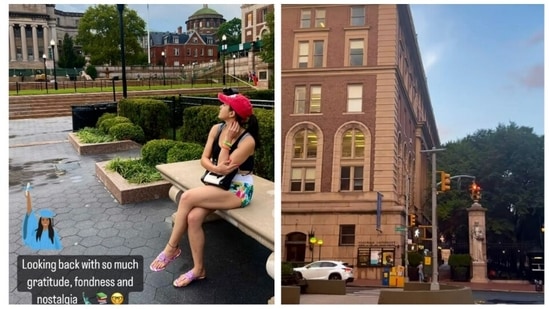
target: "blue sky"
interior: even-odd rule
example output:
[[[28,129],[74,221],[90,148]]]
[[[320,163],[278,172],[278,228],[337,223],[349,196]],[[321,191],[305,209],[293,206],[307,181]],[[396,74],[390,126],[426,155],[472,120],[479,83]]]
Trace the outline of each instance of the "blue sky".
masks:
[[[500,124],[508,125],[511,121],[520,126],[532,127],[535,134],[544,135],[544,5],[500,5],[496,4],[480,5],[426,5],[412,4],[411,8],[432,104],[440,137],[441,143],[458,140],[474,133],[480,129],[494,129]]]
[[[183,31],[187,31],[185,23],[190,15],[203,7],[203,4],[149,4],[147,10],[147,4],[128,4],[128,8],[135,10],[138,14],[149,26],[150,32],[157,31],[162,32],[166,31],[175,32],[179,26],[183,26]],[[240,4],[208,4],[208,7],[215,10],[220,14],[228,21],[234,18],[242,19],[241,15]],[[83,13],[91,4],[56,4],[56,9],[67,12],[79,12]]]

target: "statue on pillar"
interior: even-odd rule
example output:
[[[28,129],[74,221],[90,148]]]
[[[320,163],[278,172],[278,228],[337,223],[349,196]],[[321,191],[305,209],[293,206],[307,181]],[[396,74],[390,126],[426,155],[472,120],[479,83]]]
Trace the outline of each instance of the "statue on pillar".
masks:
[[[473,243],[473,247],[472,258],[474,262],[483,262],[484,260],[483,247],[484,235],[482,229],[476,221],[475,224],[472,230],[471,235]]]

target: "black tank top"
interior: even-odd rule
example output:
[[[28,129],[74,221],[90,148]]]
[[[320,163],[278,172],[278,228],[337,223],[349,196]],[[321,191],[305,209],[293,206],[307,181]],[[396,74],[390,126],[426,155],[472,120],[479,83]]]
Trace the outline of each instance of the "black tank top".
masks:
[[[217,134],[213,142],[212,150],[212,154],[210,158],[215,165],[217,165],[217,159],[222,148],[219,145],[219,140],[220,134],[222,130],[226,123],[219,124],[219,129]],[[239,170],[252,172],[254,168],[254,157],[255,156],[251,155],[239,166]],[[233,144],[229,152],[231,154],[237,147],[241,139],[250,134],[245,130],[237,139]]]

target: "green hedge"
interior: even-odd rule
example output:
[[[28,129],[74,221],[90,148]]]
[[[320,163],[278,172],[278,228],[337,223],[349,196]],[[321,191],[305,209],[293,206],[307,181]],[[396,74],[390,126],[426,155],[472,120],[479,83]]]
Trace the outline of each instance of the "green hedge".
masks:
[[[143,130],[145,134],[145,140],[147,141],[164,138],[168,128],[169,124],[167,120],[169,116],[169,108],[163,101],[152,99],[132,98],[134,99],[123,99],[118,102],[119,115],[129,118],[131,122],[140,126]]]
[[[254,113],[258,120],[259,125],[260,141],[261,147],[256,150],[255,157],[255,174],[274,182],[274,110],[258,108],[254,108]],[[180,136],[183,141],[205,145],[209,131],[213,125],[220,122],[218,117],[219,111],[219,106],[194,106],[185,109],[183,116],[183,125],[180,130]]]

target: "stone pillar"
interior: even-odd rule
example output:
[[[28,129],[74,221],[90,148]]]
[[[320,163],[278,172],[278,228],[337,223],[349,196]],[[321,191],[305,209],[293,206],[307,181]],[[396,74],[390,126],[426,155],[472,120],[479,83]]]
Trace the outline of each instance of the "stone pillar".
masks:
[[[27,45],[26,30],[26,25],[24,24],[20,24],[20,28],[21,34],[20,32],[21,37],[22,49],[22,61],[28,61]]]
[[[472,275],[471,282],[485,283],[488,282],[487,273],[486,251],[485,222],[485,215],[487,210],[481,206],[478,202],[474,202],[467,210],[468,212],[469,234],[470,232],[469,241],[470,254],[473,260],[471,269]]]
[[[41,55],[39,55],[38,46],[37,33],[37,29],[38,25],[37,24],[33,24],[31,25],[32,29],[32,34],[33,52],[33,61],[42,61]]]
[[[10,57],[10,61],[16,61],[16,50],[14,32],[14,24],[9,24],[9,35],[10,51],[9,49]]]

